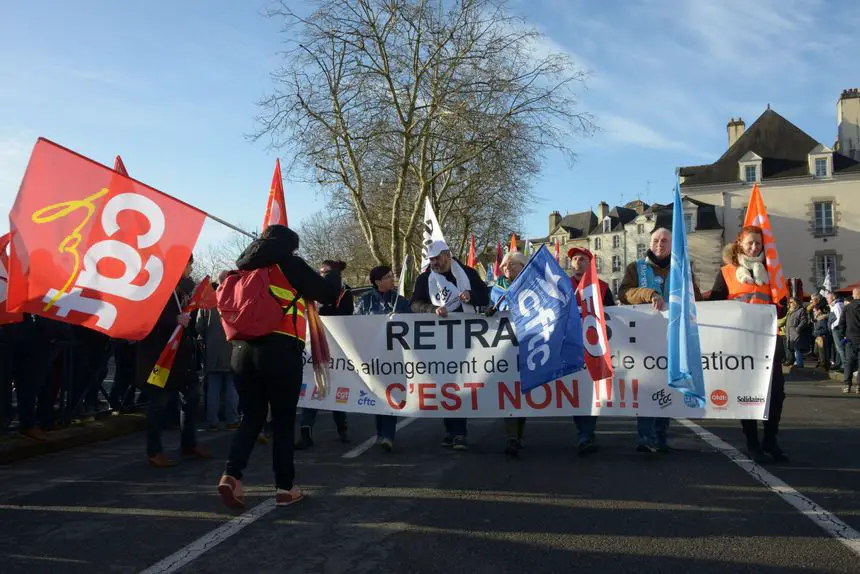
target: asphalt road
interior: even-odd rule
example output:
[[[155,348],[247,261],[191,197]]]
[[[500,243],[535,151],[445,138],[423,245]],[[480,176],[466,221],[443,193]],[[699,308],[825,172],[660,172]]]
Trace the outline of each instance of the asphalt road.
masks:
[[[150,469],[145,462],[143,434],[0,467],[0,570],[4,573],[141,572],[204,537],[181,572],[350,572],[568,572],[575,568],[604,572],[860,572],[860,557],[683,426],[672,424],[674,452],[668,455],[635,453],[633,419],[601,419],[598,429],[601,452],[583,460],[574,454],[575,428],[571,420],[531,420],[526,429],[527,447],[517,461],[501,455],[504,437],[501,421],[471,421],[469,453],[458,453],[441,449],[442,422],[419,419],[399,431],[394,454],[371,449],[350,460],[342,456],[374,433],[372,417],[351,415],[352,445],[337,443],[331,416],[322,413],[316,425],[317,448],[297,455],[299,482],[311,496],[294,507],[269,511],[214,547],[211,533],[236,516],[222,507],[214,491],[231,434],[225,432],[200,434],[220,460],[184,463],[173,469]],[[854,528],[860,530],[859,395],[842,395],[837,381],[789,382],[781,442],[793,461],[784,465],[768,465],[769,471]],[[258,445],[247,473],[248,507],[271,504],[270,448]],[[735,446],[744,446],[738,423],[720,422],[701,425]],[[179,436],[171,432],[166,444],[177,445]]]

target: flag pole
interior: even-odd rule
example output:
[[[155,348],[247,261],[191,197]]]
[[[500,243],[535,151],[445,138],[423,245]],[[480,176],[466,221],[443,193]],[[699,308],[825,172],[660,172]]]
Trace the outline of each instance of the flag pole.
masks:
[[[248,232],[222,219],[212,215],[206,212],[203,213],[210,219],[227,227],[252,239],[257,239],[257,235]]]

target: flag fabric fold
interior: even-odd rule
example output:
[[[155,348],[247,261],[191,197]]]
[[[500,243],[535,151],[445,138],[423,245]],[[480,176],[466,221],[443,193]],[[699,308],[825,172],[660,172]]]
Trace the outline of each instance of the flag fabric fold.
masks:
[[[468,257],[467,262],[467,266],[474,268],[477,263],[476,250],[475,241],[475,237],[476,236],[472,235],[470,245]]]
[[[506,294],[512,320],[519,344],[519,355],[521,388],[524,393],[558,378],[582,369],[584,362],[584,353],[582,325],[573,287],[569,278],[550,254],[546,247],[542,246],[511,285]]]
[[[590,261],[577,286],[576,291],[577,299],[579,303],[583,327],[584,360],[590,376],[595,381],[611,378],[613,373],[604,312],[602,291],[597,271],[594,257],[590,257]]]
[[[669,280],[668,343],[668,371],[669,387],[681,391],[686,405],[692,408],[705,408],[705,391],[694,289],[688,251],[679,182],[676,181],[673,211],[671,259]]]
[[[279,159],[276,159],[276,164],[268,197],[267,205],[262,230],[266,229],[270,225],[279,225],[288,226],[287,210],[285,202],[283,183]]]
[[[7,252],[11,238],[11,234],[7,233],[0,237],[0,325],[22,322],[23,318],[23,313],[17,312],[8,312],[6,303],[8,291],[8,274],[9,260]]]
[[[504,256],[502,248],[500,241],[497,241],[497,246],[496,255],[493,268],[493,274],[495,278],[501,277],[502,273],[501,266]]]
[[[444,235],[441,227],[438,221],[434,210],[429,198],[425,198],[425,211],[423,225],[422,259],[420,268],[423,272],[429,265],[429,258],[427,255],[428,248],[431,243],[438,240],[445,241]]]

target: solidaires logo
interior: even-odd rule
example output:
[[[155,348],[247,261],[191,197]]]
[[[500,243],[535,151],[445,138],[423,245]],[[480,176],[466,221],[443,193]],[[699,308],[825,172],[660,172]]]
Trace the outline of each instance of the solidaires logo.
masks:
[[[766,402],[766,398],[762,396],[742,395],[737,397],[737,401],[739,405],[744,406],[757,406],[762,405]]]

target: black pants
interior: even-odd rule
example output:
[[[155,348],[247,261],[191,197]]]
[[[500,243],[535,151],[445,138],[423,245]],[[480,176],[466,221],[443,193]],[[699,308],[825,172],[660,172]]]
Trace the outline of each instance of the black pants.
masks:
[[[767,420],[763,421],[764,433],[763,447],[775,446],[785,397],[785,381],[782,369],[783,354],[777,350],[772,367],[772,377],[770,402]],[[741,423],[748,445],[759,446],[758,429],[758,420],[742,420]]]
[[[285,335],[273,334],[252,342],[245,342],[234,345],[231,362],[235,383],[243,410],[243,416],[240,427],[233,440],[224,473],[240,480],[259,435],[266,421],[268,410],[271,405],[273,438],[272,453],[276,488],[291,490],[295,477],[294,454],[295,417],[302,382],[303,368],[302,348],[298,341]]]
[[[848,340],[844,346],[843,354],[844,384],[848,386],[852,386],[853,374],[858,368],[858,357],[860,357],[860,341],[852,340]]]

